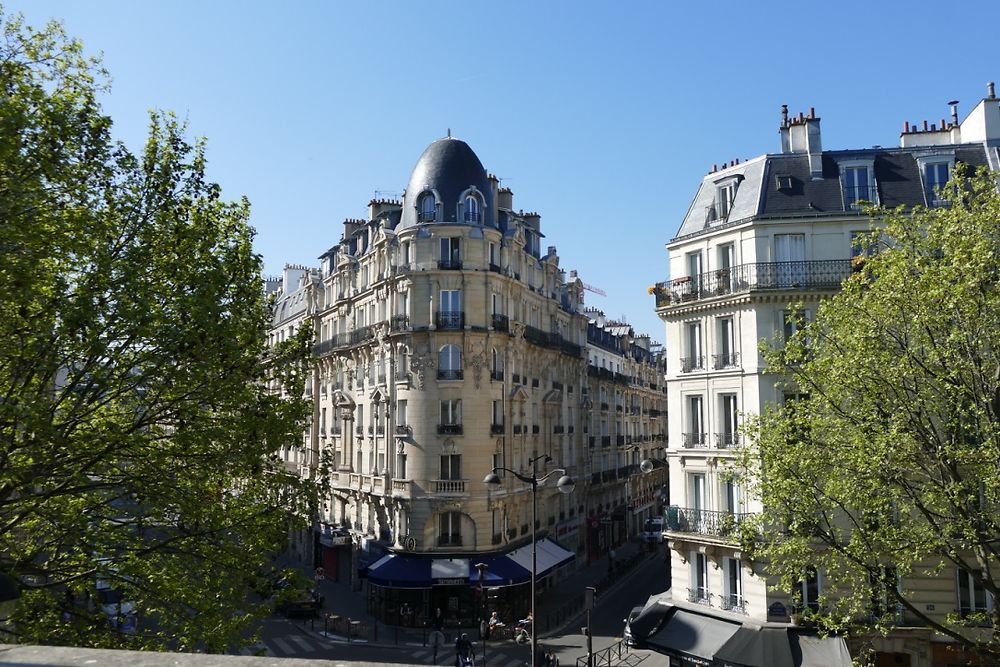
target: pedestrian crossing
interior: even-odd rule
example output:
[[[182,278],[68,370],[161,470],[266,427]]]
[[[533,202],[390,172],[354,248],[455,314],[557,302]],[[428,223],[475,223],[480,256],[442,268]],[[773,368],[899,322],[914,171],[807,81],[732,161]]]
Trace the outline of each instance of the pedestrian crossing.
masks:
[[[289,632],[278,636],[267,636],[253,644],[231,652],[240,655],[284,658],[289,657],[304,657],[318,653],[328,653],[333,646],[343,646],[342,642],[332,642],[317,634],[302,634],[294,632]],[[436,665],[443,667],[455,667],[455,652],[450,644],[440,648],[436,656],[432,646],[426,646],[421,643],[402,643],[391,648],[405,652],[407,661],[413,664]],[[525,667],[528,663],[529,652],[527,648],[505,643],[487,645],[486,664],[490,667]],[[475,667],[483,665],[481,645],[477,644],[475,648]],[[377,649],[390,647],[372,647]]]

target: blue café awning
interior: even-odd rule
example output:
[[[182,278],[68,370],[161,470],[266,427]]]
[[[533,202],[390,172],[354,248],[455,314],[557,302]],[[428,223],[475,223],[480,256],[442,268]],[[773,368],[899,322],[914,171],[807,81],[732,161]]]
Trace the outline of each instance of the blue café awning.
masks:
[[[506,555],[489,555],[469,559],[469,583],[478,585],[479,579],[479,572],[476,565],[482,563],[487,565],[483,584],[487,587],[497,587],[521,584],[530,581],[530,571],[521,566]]]
[[[431,571],[431,558],[414,557],[394,554],[390,554],[383,557],[369,566],[367,573],[368,580],[372,583],[381,586],[397,588],[428,588],[432,586]]]
[[[463,558],[435,558],[431,555],[403,554],[389,554],[371,564],[367,570],[367,579],[374,585],[397,588],[427,588],[446,585],[479,585],[479,572],[475,564],[484,563],[488,566],[483,583],[487,587],[499,587],[530,583],[530,544],[527,553],[527,568],[514,557],[519,550],[506,554],[487,554]],[[551,569],[553,561],[566,562],[563,554],[550,555],[551,548],[544,550],[542,543],[547,540],[540,540],[538,544],[538,560],[540,577],[547,571],[543,567]],[[554,548],[573,556],[553,543]]]

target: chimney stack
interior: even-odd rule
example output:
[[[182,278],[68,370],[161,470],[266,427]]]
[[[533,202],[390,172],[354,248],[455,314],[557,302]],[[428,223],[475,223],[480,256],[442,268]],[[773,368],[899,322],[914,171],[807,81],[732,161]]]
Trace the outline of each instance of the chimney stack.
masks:
[[[951,114],[952,122],[957,126],[959,121],[958,120],[958,113],[957,106],[959,102],[958,100],[954,100],[947,102],[951,108]]]
[[[987,85],[987,93],[988,91],[987,98],[990,99],[996,99],[995,89],[994,82],[990,81]]]
[[[817,180],[822,178],[822,150],[820,124],[820,118],[816,117],[815,108],[810,107],[808,117],[802,112],[790,120],[786,120],[787,116],[787,106],[782,107],[783,120],[783,127],[779,129],[782,145],[782,153],[803,153],[808,155],[810,172],[812,179]]]

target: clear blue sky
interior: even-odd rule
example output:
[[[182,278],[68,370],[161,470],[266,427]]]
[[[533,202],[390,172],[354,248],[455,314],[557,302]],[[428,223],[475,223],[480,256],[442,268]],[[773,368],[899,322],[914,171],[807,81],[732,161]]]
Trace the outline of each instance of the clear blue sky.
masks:
[[[823,123],[823,145],[828,149],[897,145],[903,121],[937,120],[948,115],[947,100],[958,99],[961,118],[985,94],[986,81],[1000,79],[997,45],[1000,2],[652,2],[465,1],[351,2],[92,1],[6,0],[7,12],[23,12],[32,24],[56,17],[93,52],[102,52],[114,83],[104,108],[115,120],[116,135],[134,148],[142,144],[149,108],[172,109],[188,120],[192,135],[208,137],[209,172],[230,198],[248,195],[267,273],[278,273],[286,261],[316,265],[316,257],[339,239],[345,217],[362,217],[375,191],[401,192],[422,149],[448,131],[470,143],[488,169],[515,191],[515,207],[540,212],[545,245],[557,245],[563,269],[577,269],[584,281],[604,289],[608,297],[588,294],[588,302],[663,341],[663,331],[645,287],[667,277],[665,243],[675,234],[701,179],[714,163],[778,151],[779,108],[786,102],[793,114],[814,105]]]

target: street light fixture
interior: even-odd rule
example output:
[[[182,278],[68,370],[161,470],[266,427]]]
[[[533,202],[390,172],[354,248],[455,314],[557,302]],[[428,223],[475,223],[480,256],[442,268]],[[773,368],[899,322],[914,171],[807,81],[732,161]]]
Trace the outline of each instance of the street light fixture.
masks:
[[[544,484],[547,479],[557,474],[561,475],[556,483],[556,487],[561,493],[570,494],[575,488],[575,481],[567,474],[565,469],[559,468],[550,471],[541,477],[538,476],[537,465],[539,461],[547,463],[553,460],[549,455],[540,455],[529,460],[533,472],[529,476],[504,467],[494,467],[488,475],[483,480],[489,490],[498,490],[502,483],[497,471],[506,471],[522,482],[531,486],[532,496],[532,527],[531,534],[532,556],[531,579],[531,667],[537,667],[537,629],[535,625],[537,621],[535,612],[536,600],[537,552],[536,542],[537,520],[537,490],[540,484]]]

